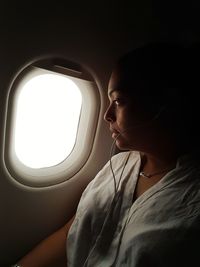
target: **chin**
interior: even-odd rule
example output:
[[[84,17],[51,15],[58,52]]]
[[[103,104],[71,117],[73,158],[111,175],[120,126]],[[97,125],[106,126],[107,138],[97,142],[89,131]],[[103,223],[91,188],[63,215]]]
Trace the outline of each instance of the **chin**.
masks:
[[[120,141],[116,141],[116,145],[118,149],[124,151],[131,150],[130,145],[129,145],[126,143],[121,141],[120,143]]]

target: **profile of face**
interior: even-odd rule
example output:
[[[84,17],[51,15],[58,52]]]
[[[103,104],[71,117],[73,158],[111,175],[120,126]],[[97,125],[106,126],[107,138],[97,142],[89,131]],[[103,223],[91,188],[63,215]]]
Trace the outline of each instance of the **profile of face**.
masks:
[[[172,145],[181,151],[186,150],[185,146],[191,147],[191,140],[198,140],[196,132],[199,132],[194,127],[194,121],[200,119],[197,117],[199,106],[197,102],[199,98],[196,95],[195,91],[196,85],[192,86],[193,80],[198,84],[197,79],[198,75],[191,66],[191,49],[187,50],[183,45],[159,42],[145,45],[131,51],[119,59],[118,63],[111,76],[108,87],[108,96],[110,103],[105,113],[104,118],[108,123],[114,139],[117,137],[116,144],[120,150],[136,150],[150,153],[155,151],[156,148],[165,152],[168,147]],[[192,121],[191,118],[197,118]]]
[[[145,148],[149,143],[151,138],[153,138],[155,130],[153,124],[149,123],[151,119],[148,112],[144,108],[133,92],[138,89],[134,87],[134,80],[131,89],[127,87],[123,72],[120,68],[116,68],[113,72],[110,79],[108,87],[108,97],[110,103],[105,113],[104,118],[109,124],[110,130],[112,134],[112,138],[114,139],[118,136],[116,143],[119,149],[124,150],[145,150]]]

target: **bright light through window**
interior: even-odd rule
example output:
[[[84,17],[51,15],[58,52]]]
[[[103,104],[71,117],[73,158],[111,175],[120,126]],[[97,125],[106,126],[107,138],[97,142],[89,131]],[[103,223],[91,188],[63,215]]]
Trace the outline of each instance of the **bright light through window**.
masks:
[[[32,168],[43,168],[57,165],[67,158],[67,157],[71,152],[75,144],[80,114],[81,110],[82,98],[80,91],[76,84],[68,78],[57,74],[42,74],[30,79],[21,89],[20,93],[17,100],[17,108],[14,135],[15,147],[16,154],[20,161],[25,165]]]

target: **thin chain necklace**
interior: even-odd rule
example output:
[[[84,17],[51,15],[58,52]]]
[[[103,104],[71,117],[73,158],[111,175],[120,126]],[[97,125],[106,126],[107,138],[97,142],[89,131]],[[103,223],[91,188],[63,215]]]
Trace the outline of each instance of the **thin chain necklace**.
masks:
[[[143,171],[140,172],[139,175],[145,178],[150,178],[158,174],[161,174],[171,169],[171,168],[168,167],[168,168],[163,169],[163,170],[152,173],[153,174],[146,173]]]
[[[170,166],[167,167],[162,170],[152,173],[145,173],[144,171],[140,171],[139,174],[139,176],[141,176],[145,178],[149,178],[148,179],[156,175],[161,174],[172,169],[172,166],[168,167]],[[141,168],[143,168],[146,162],[146,158],[143,157],[141,153],[142,165],[141,163]]]

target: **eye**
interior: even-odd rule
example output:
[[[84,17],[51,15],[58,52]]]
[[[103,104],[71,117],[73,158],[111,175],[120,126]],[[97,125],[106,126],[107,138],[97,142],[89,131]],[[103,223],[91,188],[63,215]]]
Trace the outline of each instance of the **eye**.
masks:
[[[114,99],[113,99],[112,103],[114,104],[112,105],[119,107],[117,106],[121,106],[125,104],[125,100],[124,99],[120,97],[121,98],[118,97]]]
[[[123,104],[123,100],[121,98],[117,98],[113,100],[113,104],[117,106],[122,105]]]

